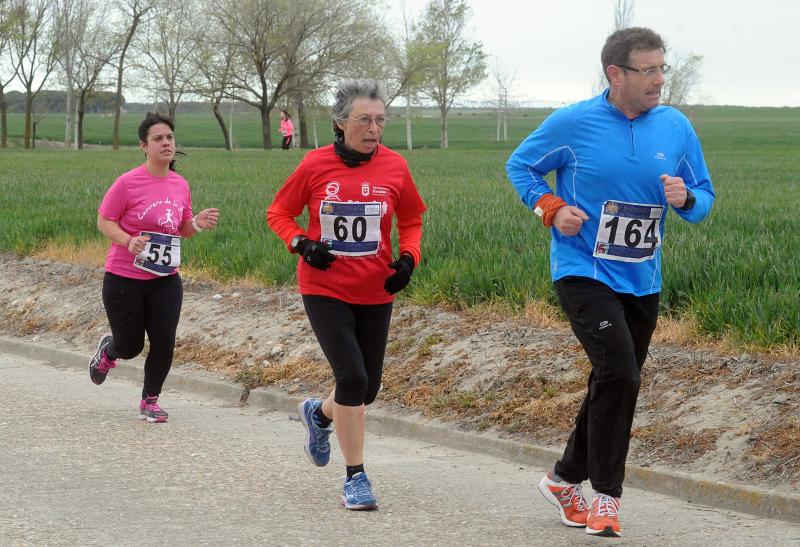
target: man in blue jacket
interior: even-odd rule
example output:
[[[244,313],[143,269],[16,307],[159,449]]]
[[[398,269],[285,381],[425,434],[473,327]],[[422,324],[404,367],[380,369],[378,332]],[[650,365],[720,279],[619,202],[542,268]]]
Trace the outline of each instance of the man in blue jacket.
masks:
[[[550,272],[560,303],[591,362],[588,391],[561,459],[539,484],[540,491],[559,511],[564,525],[584,527],[590,535],[621,536],[618,514],[632,421],[640,385],[640,374],[657,320],[661,282],[661,248],[668,208],[692,224],[701,221],[710,211],[715,195],[698,139],[688,119],[676,109],[658,104],[669,66],[664,63],[665,46],[659,34],[644,28],[625,28],[610,35],[600,55],[609,86],[600,96],[556,110],[515,150],[506,164],[507,174],[523,201],[551,230]],[[589,505],[583,496],[580,483],[588,478],[596,494]],[[551,171],[556,171],[556,189],[554,193],[543,177]]]

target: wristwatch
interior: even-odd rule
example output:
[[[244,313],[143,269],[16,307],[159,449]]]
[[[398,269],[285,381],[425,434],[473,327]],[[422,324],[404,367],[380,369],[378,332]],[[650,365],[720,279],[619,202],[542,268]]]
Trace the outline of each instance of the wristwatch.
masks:
[[[684,204],[679,209],[683,211],[687,211],[693,208],[696,202],[696,198],[694,194],[687,187],[687,196]]]
[[[307,238],[303,234],[298,234],[293,237],[290,242],[290,246],[291,252],[295,253],[299,252],[297,247],[302,240]]]

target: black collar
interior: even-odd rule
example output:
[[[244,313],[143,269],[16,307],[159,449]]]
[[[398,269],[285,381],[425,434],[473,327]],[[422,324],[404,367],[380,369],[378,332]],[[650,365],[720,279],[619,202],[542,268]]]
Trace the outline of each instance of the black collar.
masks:
[[[352,149],[345,145],[343,135],[336,135],[333,145],[336,155],[342,159],[346,166],[351,167],[356,167],[364,164],[371,160],[377,151],[377,147],[372,153],[361,153]]]

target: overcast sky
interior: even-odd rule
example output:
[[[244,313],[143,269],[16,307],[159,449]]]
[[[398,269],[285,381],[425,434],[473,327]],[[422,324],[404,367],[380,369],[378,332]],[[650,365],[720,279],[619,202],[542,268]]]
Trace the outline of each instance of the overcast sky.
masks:
[[[800,106],[800,0],[635,0],[633,25],[650,27],[664,37],[669,52],[695,53],[703,56],[700,87],[691,102],[756,106]],[[517,76],[509,99],[555,103],[573,102],[590,96],[600,70],[600,50],[613,25],[614,0],[466,0],[473,10],[469,33],[482,42],[486,53],[501,58],[504,65]],[[425,0],[405,0],[407,9],[418,14],[426,4]],[[400,17],[403,0],[389,0],[396,17]],[[476,100],[491,95],[487,89],[472,93]]]

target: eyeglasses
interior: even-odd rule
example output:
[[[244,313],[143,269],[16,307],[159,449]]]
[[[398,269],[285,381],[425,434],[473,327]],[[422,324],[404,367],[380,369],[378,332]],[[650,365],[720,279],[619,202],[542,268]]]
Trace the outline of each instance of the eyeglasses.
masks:
[[[664,64],[659,67],[653,67],[645,69],[639,69],[635,68],[625,65],[616,65],[622,68],[638,73],[648,78],[653,78],[659,73],[663,74],[667,74],[670,70],[671,66],[667,64]]]
[[[386,123],[387,119],[385,116],[379,116],[372,118],[366,115],[364,115],[357,117],[350,117],[350,119],[354,120],[359,126],[363,127],[367,127],[374,121],[378,127],[384,127]]]

